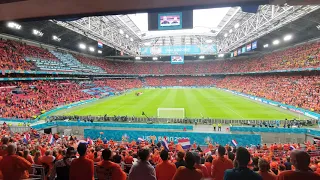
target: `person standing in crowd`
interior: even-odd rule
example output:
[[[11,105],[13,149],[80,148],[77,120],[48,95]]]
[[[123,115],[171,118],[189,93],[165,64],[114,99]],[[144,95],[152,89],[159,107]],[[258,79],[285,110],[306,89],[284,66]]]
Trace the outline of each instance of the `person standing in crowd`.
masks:
[[[186,166],[186,164],[184,160],[184,158],[185,154],[183,152],[179,151],[177,154],[177,162],[175,164],[177,169],[178,168],[181,166]]]
[[[113,162],[118,164],[121,163],[122,158],[121,157],[119,154],[119,151],[116,151],[116,154],[114,155],[112,160]]]
[[[270,165],[265,159],[261,158],[260,160],[259,158],[258,165],[259,169],[258,173],[263,179],[264,180],[276,180],[277,176],[272,172],[270,172]]]
[[[3,178],[5,180],[17,180],[24,179],[28,178],[28,172],[27,172],[31,167],[32,164],[28,161],[22,157],[16,155],[17,147],[15,144],[9,144],[7,147],[7,155],[3,157],[3,158],[0,162],[0,171],[2,172]]]
[[[7,137],[3,137],[1,140],[2,144],[0,148],[0,156],[3,156],[7,154],[7,148],[9,140],[9,138]]]
[[[194,168],[195,167],[197,169],[201,170],[202,174],[203,174],[203,178],[209,178],[209,175],[207,169],[204,165],[201,164],[201,159],[198,153],[194,152],[195,162]]]
[[[247,149],[243,147],[238,147],[240,148],[237,148],[235,163],[237,164],[237,167],[233,169],[229,169],[225,171],[224,176],[224,180],[262,180],[262,177],[258,174],[251,170],[247,167],[249,162],[250,162],[250,154]]]
[[[201,170],[197,169],[194,167],[195,163],[195,157],[193,153],[188,151],[185,158],[186,166],[182,166],[178,168],[172,180],[201,180],[203,176]]]
[[[211,177],[212,175],[213,180],[223,180],[223,178],[225,170],[234,168],[233,167],[233,164],[231,160],[226,158],[225,157],[226,151],[224,147],[220,145],[218,148],[218,158],[214,159],[212,162]]]
[[[80,143],[77,148],[78,154],[81,156],[77,159],[73,159],[70,168],[69,180],[94,180],[94,163],[92,160],[86,159],[87,145],[83,143]]]
[[[291,165],[292,167],[292,163],[290,161],[290,157],[287,157],[286,160],[288,160],[284,163],[286,170],[291,170],[292,169]]]
[[[129,180],[156,180],[156,173],[154,167],[149,163],[150,153],[149,149],[141,149],[138,154],[139,158],[139,160],[135,165],[134,164],[130,170],[129,175]]]
[[[169,155],[169,154],[166,150],[162,150],[160,154],[160,156],[162,160],[162,162],[157,165],[155,171],[156,169],[156,176],[157,180],[172,180],[173,177],[176,171],[176,166],[168,161]]]
[[[204,164],[206,167],[209,175],[211,176],[211,175],[212,169],[211,171],[212,167],[212,164],[213,158],[210,154],[207,158],[205,163]]]
[[[42,157],[41,160],[42,165],[44,166],[46,175],[52,174],[51,173],[55,159],[55,157],[51,155],[51,152],[50,151],[46,151],[45,154],[46,155]]]
[[[112,180],[126,180],[127,176],[126,175],[118,164],[111,162],[112,151],[110,149],[106,149],[102,151],[102,155],[103,161],[99,162],[96,169],[98,179],[101,180],[111,179]]]
[[[55,162],[53,169],[49,177],[49,180],[55,180],[53,179],[62,180],[69,180],[69,178],[70,166],[73,159],[76,158],[75,155],[75,150],[73,147],[69,147],[67,150],[66,155],[63,159],[60,160]]]
[[[285,171],[279,174],[277,180],[300,180],[304,179],[309,180],[318,180],[320,179],[320,175],[319,175],[315,173],[309,168],[310,162],[310,157],[308,153],[303,151],[295,150],[293,151],[292,151],[290,155],[290,159],[292,164],[295,168],[295,171],[289,170],[290,171]]]

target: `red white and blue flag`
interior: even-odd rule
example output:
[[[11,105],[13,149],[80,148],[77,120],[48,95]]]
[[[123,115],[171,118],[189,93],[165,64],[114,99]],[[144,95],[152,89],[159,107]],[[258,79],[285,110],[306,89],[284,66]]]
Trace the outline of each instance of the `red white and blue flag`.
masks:
[[[30,139],[30,134],[25,134],[23,140],[24,143],[28,143]]]
[[[138,142],[142,142],[146,141],[142,138],[138,138],[138,140],[137,138]]]
[[[50,134],[48,139],[50,144],[53,144],[54,142],[54,138],[52,134]]]
[[[164,146],[165,150],[168,151],[169,151],[169,149],[167,139],[168,138],[164,137],[161,142],[162,146]]]
[[[103,43],[100,41],[98,41],[98,48],[103,48]]]
[[[181,145],[183,149],[190,149],[191,145],[190,140],[188,139],[178,139],[178,144],[180,144]]]
[[[238,146],[238,142],[236,140],[232,139],[231,142],[233,145],[233,146],[237,147]]]

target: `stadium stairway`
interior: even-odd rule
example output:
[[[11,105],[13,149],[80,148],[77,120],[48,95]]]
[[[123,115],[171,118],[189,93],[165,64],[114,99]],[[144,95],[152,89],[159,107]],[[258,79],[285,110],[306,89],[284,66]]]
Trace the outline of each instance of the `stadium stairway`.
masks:
[[[85,65],[83,64],[71,55],[72,54],[58,52],[56,51],[49,51],[73,71],[90,72],[99,73],[106,72],[100,67],[88,65]]]

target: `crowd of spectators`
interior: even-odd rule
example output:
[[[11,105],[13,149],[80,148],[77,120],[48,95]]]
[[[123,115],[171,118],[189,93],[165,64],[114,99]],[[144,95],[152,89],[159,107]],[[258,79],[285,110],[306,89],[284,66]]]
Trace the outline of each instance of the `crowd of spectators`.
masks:
[[[202,76],[196,77],[172,76],[170,77],[146,77],[145,79],[147,87],[148,86],[190,86],[212,86],[214,81],[215,80],[211,77],[200,77]]]
[[[80,137],[70,136],[61,136],[58,134],[43,134],[31,129],[30,131],[22,133],[13,133],[9,131],[4,127],[1,132],[2,137],[0,147],[0,178],[16,180],[27,178],[39,173],[39,171],[33,171],[31,167],[43,167],[46,178],[50,180],[56,179],[63,180],[67,179],[74,180],[90,180],[95,178],[99,179],[125,180],[128,176],[128,180],[198,180],[202,179],[223,180],[301,180],[302,176],[311,180],[318,180],[320,177],[320,156],[309,156],[311,151],[307,151],[297,144],[278,144],[250,147],[232,147],[229,145],[222,146],[218,144],[210,144],[206,147],[201,148],[195,143],[188,149],[182,149],[182,146],[173,142],[168,142],[168,149],[159,142],[151,142],[143,140],[130,142],[126,141],[118,142],[112,140],[100,139],[93,141],[89,138],[86,140],[80,140]],[[317,146],[307,142],[304,146]]]
[[[320,111],[320,88],[319,84],[320,80],[320,76],[316,76],[308,75],[305,76],[299,75],[286,76],[282,75],[269,75],[265,76],[228,76],[222,79],[216,79],[215,83],[218,87],[236,91],[272,100],[286,104],[295,106],[318,112]]]
[[[82,91],[82,90],[90,88],[79,82],[71,81],[66,81],[23,81],[1,82],[0,85],[0,115],[5,118],[9,117],[26,119],[33,118],[39,114],[52,109],[58,106],[65,105],[71,103],[89,99],[95,97],[91,95]],[[108,86],[113,89],[114,92],[124,91],[129,89],[138,88],[142,88],[142,82],[138,79],[106,79],[102,80],[89,81],[95,87],[103,87]]]

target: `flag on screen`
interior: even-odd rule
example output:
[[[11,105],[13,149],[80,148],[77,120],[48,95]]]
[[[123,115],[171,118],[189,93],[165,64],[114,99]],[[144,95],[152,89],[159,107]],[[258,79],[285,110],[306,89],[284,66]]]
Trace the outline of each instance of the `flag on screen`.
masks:
[[[87,138],[87,142],[89,145],[93,145],[93,140],[89,138]]]
[[[178,139],[178,144],[180,144],[181,145],[183,149],[189,149],[191,146],[190,140],[188,139]]]
[[[238,143],[237,141],[233,139],[231,142],[235,147],[239,144]]]
[[[30,139],[30,134],[25,134],[23,140],[24,143],[28,143],[28,142]]]
[[[166,137],[164,137],[161,142],[162,146],[164,146],[164,147],[168,152],[169,150],[168,143]]]
[[[52,134],[50,134],[48,139],[50,144],[53,144],[54,142],[54,138]]]
[[[98,41],[98,48],[103,48],[103,43],[100,41]]]

